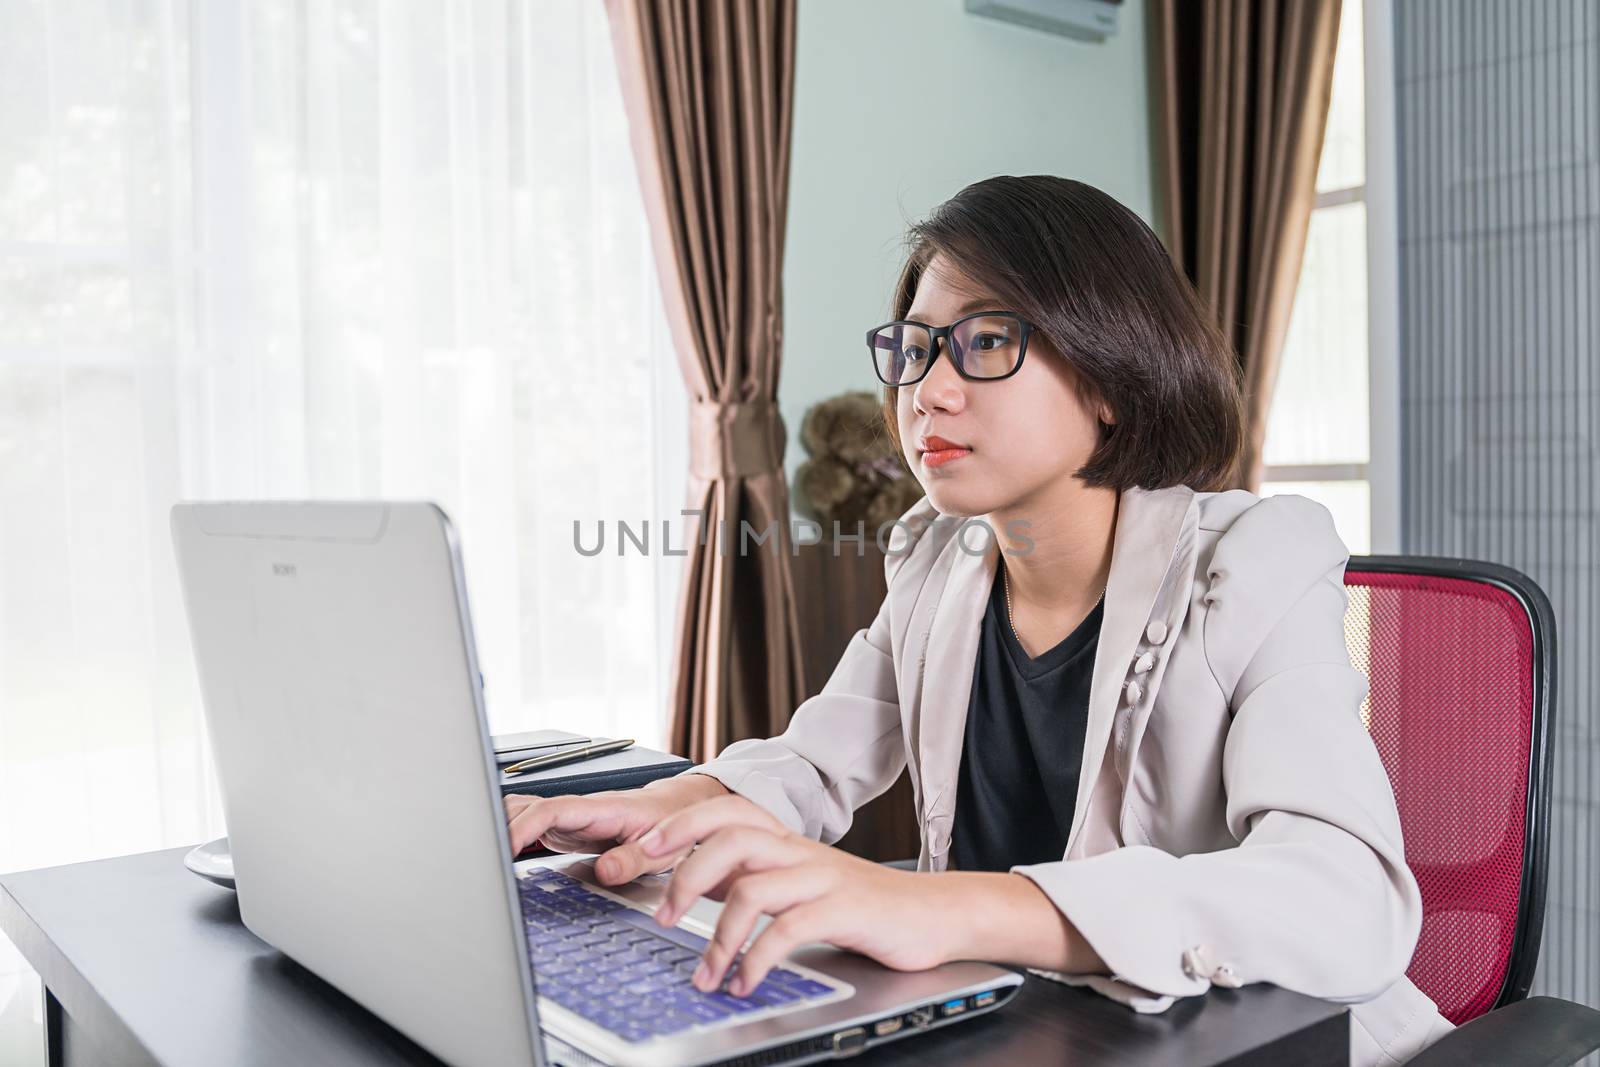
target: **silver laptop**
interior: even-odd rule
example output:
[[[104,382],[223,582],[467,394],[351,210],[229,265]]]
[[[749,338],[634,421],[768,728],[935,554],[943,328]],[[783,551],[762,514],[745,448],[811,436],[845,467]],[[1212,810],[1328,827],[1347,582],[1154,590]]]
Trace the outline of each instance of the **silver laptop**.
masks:
[[[599,886],[588,859],[570,856],[514,864],[482,696],[458,543],[446,515],[431,503],[179,503],[170,518],[233,856],[241,917],[250,930],[338,988],[444,1061],[464,1067],[516,1064],[798,1064],[842,1055],[992,1011],[1017,991],[1021,975],[976,961],[905,974],[823,945],[803,947],[747,997],[698,993],[688,979],[720,906],[702,899],[674,929],[662,930],[651,917],[666,878],[655,875],[616,889]]]

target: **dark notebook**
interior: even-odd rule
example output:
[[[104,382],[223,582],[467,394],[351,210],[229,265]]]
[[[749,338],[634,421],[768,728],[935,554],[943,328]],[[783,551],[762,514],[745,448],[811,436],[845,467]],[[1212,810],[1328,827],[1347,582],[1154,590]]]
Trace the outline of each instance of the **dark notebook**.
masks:
[[[509,776],[501,774],[502,794],[527,794],[541,796],[580,794],[638,787],[652,781],[682,773],[694,764],[684,758],[635,745],[621,752]],[[552,729],[531,734],[503,735],[494,738],[497,765],[504,766],[532,756],[561,751],[559,747],[528,748],[532,745],[569,739],[576,743],[584,736]],[[596,742],[609,738],[593,737]]]

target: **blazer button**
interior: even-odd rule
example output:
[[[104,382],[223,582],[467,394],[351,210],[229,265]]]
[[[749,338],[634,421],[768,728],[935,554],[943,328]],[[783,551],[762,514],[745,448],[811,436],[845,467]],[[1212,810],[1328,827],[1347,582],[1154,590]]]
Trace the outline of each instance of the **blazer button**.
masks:
[[[1141,674],[1149,671],[1153,668],[1154,662],[1154,658],[1153,654],[1149,652],[1145,652],[1138,657],[1134,664],[1134,671]]]
[[[1127,703],[1131,706],[1136,704],[1142,696],[1142,689],[1136,681],[1131,681],[1126,684],[1125,689]]]
[[[1158,620],[1150,623],[1146,631],[1146,638],[1151,644],[1160,645],[1165,641],[1167,634],[1167,627],[1163,621]]]

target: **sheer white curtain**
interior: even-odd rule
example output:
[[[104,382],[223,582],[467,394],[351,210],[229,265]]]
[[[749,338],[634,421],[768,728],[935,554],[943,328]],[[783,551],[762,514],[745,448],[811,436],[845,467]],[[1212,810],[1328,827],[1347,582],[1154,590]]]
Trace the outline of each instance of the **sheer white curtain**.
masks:
[[[660,744],[676,575],[667,556],[579,555],[572,526],[676,516],[683,498],[684,400],[664,325],[602,4],[549,0],[461,0],[433,3],[255,0],[8,0],[0,9],[0,871],[195,842],[223,832],[166,523],[178,498],[435,498],[460,527],[494,731],[557,725]]]

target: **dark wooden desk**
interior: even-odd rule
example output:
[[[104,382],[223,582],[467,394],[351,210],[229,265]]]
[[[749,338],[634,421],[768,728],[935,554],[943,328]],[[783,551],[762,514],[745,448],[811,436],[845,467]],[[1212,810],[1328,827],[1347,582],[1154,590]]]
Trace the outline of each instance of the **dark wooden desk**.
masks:
[[[437,1060],[326,983],[259,940],[241,924],[233,892],[208,884],[183,868],[184,848],[0,876],[0,926],[43,979],[51,1067],[81,1064],[264,1067],[300,1065],[438,1064]],[[1032,977],[1014,1002],[991,1016],[864,1054],[862,1064],[1078,1064],[1159,1065],[1250,1064],[1348,1065],[1348,1025],[1344,1008],[1270,987],[1257,986],[1181,1001],[1165,1014],[1142,1016],[1094,994]]]

